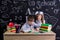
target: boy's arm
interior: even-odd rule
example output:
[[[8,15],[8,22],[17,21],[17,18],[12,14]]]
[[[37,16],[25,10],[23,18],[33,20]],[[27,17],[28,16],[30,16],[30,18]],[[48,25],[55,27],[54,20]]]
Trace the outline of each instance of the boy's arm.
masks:
[[[38,24],[34,22],[34,27],[39,28],[40,24],[39,26]]]

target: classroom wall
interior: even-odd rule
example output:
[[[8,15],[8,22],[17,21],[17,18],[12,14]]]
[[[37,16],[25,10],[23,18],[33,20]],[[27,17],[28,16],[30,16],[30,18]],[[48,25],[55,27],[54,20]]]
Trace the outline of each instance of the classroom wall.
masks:
[[[13,22],[16,22],[22,24],[26,21],[26,17],[29,15],[35,15],[35,12],[38,11],[43,11],[45,16],[44,16],[47,24],[48,23],[49,23],[53,25],[52,31],[53,31],[57,34],[56,39],[56,40],[60,40],[60,20],[59,22],[60,18],[59,15],[60,17],[60,0],[0,0],[0,5],[1,3],[0,8],[0,23],[3,23],[8,24],[11,18]]]

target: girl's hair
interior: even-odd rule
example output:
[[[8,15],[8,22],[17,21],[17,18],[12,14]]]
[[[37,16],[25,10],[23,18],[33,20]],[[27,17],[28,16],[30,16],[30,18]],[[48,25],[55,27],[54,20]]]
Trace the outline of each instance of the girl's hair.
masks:
[[[36,20],[37,20],[39,15],[41,15],[42,16],[41,21],[43,24],[44,22],[44,15],[42,14],[38,14],[40,13],[36,14]]]

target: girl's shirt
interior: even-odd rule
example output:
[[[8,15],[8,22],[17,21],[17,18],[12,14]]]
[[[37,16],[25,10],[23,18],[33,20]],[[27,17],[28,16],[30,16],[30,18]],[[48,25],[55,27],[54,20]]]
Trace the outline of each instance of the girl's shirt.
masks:
[[[39,28],[41,26],[42,22],[37,20],[36,21],[37,26],[35,26]]]
[[[42,22],[37,20],[36,21],[37,26],[35,27],[39,27],[37,28],[41,27]],[[45,24],[45,19],[43,23]]]

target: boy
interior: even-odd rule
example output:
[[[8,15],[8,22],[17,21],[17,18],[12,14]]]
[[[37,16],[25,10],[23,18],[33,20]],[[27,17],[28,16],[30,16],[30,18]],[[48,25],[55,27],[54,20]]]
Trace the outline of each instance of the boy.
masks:
[[[24,32],[30,32],[30,31],[34,32],[34,23],[35,25],[34,21],[34,17],[31,15],[29,15],[27,19],[28,21],[22,26],[21,30]]]

